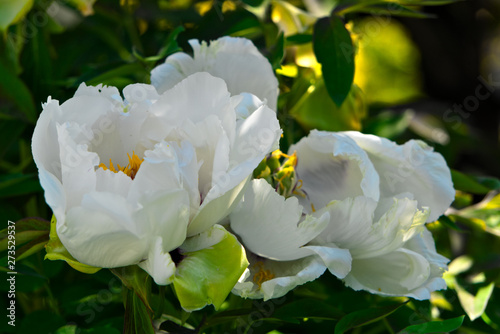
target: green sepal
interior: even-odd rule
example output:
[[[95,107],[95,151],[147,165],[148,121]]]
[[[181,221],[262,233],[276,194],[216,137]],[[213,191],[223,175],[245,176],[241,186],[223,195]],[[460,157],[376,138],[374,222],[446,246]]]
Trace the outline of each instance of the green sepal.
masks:
[[[56,226],[57,220],[53,214],[50,225],[49,242],[45,246],[46,252],[45,259],[54,260],[61,260],[65,261],[73,268],[79,271],[84,273],[91,274],[95,273],[103,268],[95,267],[78,262],[67,250],[61,242],[57,235]]]
[[[212,303],[217,311],[249,264],[243,247],[234,236],[219,225],[215,225],[209,230],[190,238],[181,246],[183,258],[177,268],[174,279],[173,284],[177,297],[183,309],[187,311],[192,311],[200,309]]]

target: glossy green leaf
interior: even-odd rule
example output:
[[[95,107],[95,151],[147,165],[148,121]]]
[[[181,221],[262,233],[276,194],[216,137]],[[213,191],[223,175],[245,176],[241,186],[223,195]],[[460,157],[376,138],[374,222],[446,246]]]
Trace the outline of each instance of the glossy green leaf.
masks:
[[[465,316],[461,316],[456,318],[439,321],[433,321],[407,327],[397,334],[413,334],[434,333],[441,333],[450,332],[455,330],[459,328],[462,324]]]
[[[322,66],[322,71],[325,84],[329,95],[336,105],[340,107],[348,95],[352,85],[354,77],[354,49],[349,31],[345,28],[344,23],[338,16],[332,16],[319,19],[314,26],[313,43],[314,53],[318,61]]]
[[[219,309],[241,275],[248,265],[244,249],[235,236],[228,232],[221,226],[215,225],[212,229],[190,238],[181,246],[183,258],[177,268],[173,283],[176,294],[183,308],[188,311],[198,310],[210,304],[214,305],[215,309]]]
[[[45,246],[47,254],[45,255],[45,259],[54,260],[62,260],[67,262],[70,266],[79,271],[84,273],[91,274],[95,273],[101,269],[96,267],[80,263],[70,254],[61,242],[57,235],[56,226],[56,219],[54,215],[51,222],[49,238],[49,242]]]
[[[403,303],[377,308],[372,308],[356,311],[348,314],[340,319],[340,320],[335,327],[335,334],[341,334],[351,329],[369,324],[377,321],[382,319],[386,317],[395,311],[407,303]]]
[[[14,24],[22,19],[27,14],[34,4],[34,0],[2,0],[0,3],[0,32],[5,31],[10,25]]]

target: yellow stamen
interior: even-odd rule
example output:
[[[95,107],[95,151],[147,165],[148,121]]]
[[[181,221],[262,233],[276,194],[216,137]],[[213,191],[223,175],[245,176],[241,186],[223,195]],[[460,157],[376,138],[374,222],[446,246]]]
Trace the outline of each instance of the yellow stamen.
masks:
[[[311,203],[311,206],[312,212],[316,212],[316,210],[314,206],[315,205]]]
[[[129,162],[127,166],[123,167],[118,164],[116,164],[117,168],[113,165],[112,161],[110,158],[109,164],[109,168],[103,163],[101,163],[98,167],[102,168],[105,170],[110,170],[113,172],[117,173],[121,171],[132,179],[134,179],[144,159],[140,159],[133,151],[132,157],[127,153],[128,158]]]
[[[264,269],[264,263],[260,261],[254,265],[254,267],[258,267],[259,271],[253,276],[253,281],[257,284],[259,289],[260,289],[263,282],[273,279],[276,276],[269,270]]]

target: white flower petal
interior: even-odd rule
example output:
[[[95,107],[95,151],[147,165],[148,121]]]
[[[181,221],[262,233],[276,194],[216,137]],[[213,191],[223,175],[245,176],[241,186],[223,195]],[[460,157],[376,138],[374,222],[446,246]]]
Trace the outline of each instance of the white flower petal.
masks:
[[[447,270],[447,266],[449,259],[437,253],[432,235],[425,227],[421,233],[416,235],[407,242],[403,247],[415,252],[425,257],[430,264],[430,276],[426,283],[421,286],[418,295],[423,296],[423,299],[428,299],[428,295],[433,291],[446,289],[446,283],[442,277],[444,272]]]
[[[60,180],[55,176],[51,173],[47,172],[43,167],[39,167],[39,177],[41,185],[44,191],[45,200],[52,210],[58,222],[62,224],[65,222],[66,198],[66,194],[63,186]]]
[[[138,230],[140,226],[135,224],[132,218],[130,205],[120,196],[109,193],[94,193],[86,194],[81,206],[71,208],[67,213],[67,217],[64,223],[57,222],[57,233],[63,244],[73,257],[82,263],[98,267],[110,268],[130,265],[137,263],[146,256],[149,242]]]
[[[215,224],[209,229],[201,233],[187,239],[185,241],[180,248],[185,252],[195,252],[199,250],[205,249],[217,244],[224,239],[227,235],[227,230],[223,226]]]
[[[233,166],[230,175],[239,175],[240,180],[251,173],[268,153],[275,149],[279,141],[282,132],[280,128],[279,123],[273,111],[263,104],[244,120],[239,121],[236,136],[230,155],[230,161]]]
[[[219,119],[230,141],[234,141],[236,116],[230,101],[230,95],[227,89],[226,83],[221,79],[214,77],[209,74],[204,72],[193,74],[162,94],[158,101],[155,102],[150,109],[151,113],[158,117],[155,121],[161,123],[164,128],[162,132],[167,133],[175,128],[183,129],[183,123],[188,120],[193,124],[203,121],[212,114]],[[158,140],[170,139],[165,137]]]
[[[280,195],[263,179],[252,180],[245,193],[241,205],[230,214],[231,228],[241,239],[245,248],[260,256],[275,260],[284,261],[295,260],[315,253],[306,247],[302,247],[321,233],[328,223],[330,217],[327,212],[320,217],[307,216],[302,221],[302,207],[298,204],[298,200],[293,197],[286,199]]]
[[[47,172],[53,175],[61,181],[61,168],[59,146],[59,142],[57,136],[56,122],[61,116],[62,111],[57,100],[53,100],[49,98],[47,103],[43,104],[43,109],[37,121],[32,139],[32,151],[35,162],[39,170],[42,168]]]
[[[238,203],[243,195],[243,191],[248,182],[250,177],[248,177],[231,189],[223,193],[216,188],[212,188],[213,193],[219,196],[214,196],[214,200],[210,196],[210,191],[200,208],[198,212],[188,226],[188,237],[193,236],[206,230],[212,226],[222,221],[233,209]]]
[[[60,151],[60,157],[62,176],[62,183],[67,195],[67,206],[71,207],[79,205],[84,195],[96,189],[96,177],[95,168],[99,163],[99,158],[96,153],[88,151],[88,147],[85,141],[81,140],[82,133],[85,131],[82,126],[76,123],[67,123],[61,125],[57,123],[57,129]]]
[[[264,301],[281,297],[298,286],[314,280],[322,275],[326,269],[319,257],[311,256],[293,261],[276,261],[260,258],[248,252],[247,257],[250,263],[249,267],[236,284],[232,291],[235,294],[245,298],[259,299],[263,297]],[[262,282],[258,283],[260,277],[264,278]],[[262,275],[265,271],[268,274]]]
[[[304,248],[314,251],[323,261],[325,265],[333,275],[339,278],[343,278],[351,271],[351,267],[352,259],[350,252],[346,249],[342,249],[333,244],[329,244],[322,246],[304,246]]]
[[[173,261],[169,253],[164,251],[163,244],[162,246],[163,241],[161,237],[157,237],[152,247],[150,249],[146,260],[139,263],[138,265],[150,275],[154,280],[156,284],[161,285],[167,285],[172,283],[176,269],[175,263]]]
[[[330,212],[330,219],[329,224],[326,228],[312,243],[318,245],[333,243],[342,248],[349,249],[355,248],[362,244],[367,238],[371,230],[373,223],[373,218],[375,210],[377,206],[377,202],[370,198],[362,196],[358,196],[353,198],[347,198],[343,200],[333,201],[317,213],[325,211]]]
[[[422,141],[411,140],[402,145],[398,145],[390,140],[371,135],[365,135],[358,132],[345,132],[346,135],[355,140],[357,144],[367,152],[381,178],[381,197],[388,197],[404,192],[410,192],[418,202],[420,207],[430,207],[430,213],[427,222],[436,220],[450,205],[454,199],[455,192],[451,178],[451,173],[443,157]]]
[[[298,198],[304,207],[306,213],[312,211],[311,204],[318,209],[327,205],[330,201],[363,195],[375,200],[379,200],[379,177],[365,152],[358,147],[355,142],[345,135],[329,132],[325,132],[313,130],[309,135],[290,147],[289,155],[296,151],[298,160],[296,169],[298,177],[303,180],[302,190],[307,194],[308,199]]]
[[[101,192],[108,192],[117,194],[127,199],[129,192],[130,188],[132,184],[132,179],[128,176],[122,172],[115,173],[110,170],[105,170],[101,168],[96,169],[96,191]]]
[[[388,208],[378,220],[371,228],[369,233],[364,241],[350,249],[352,255],[354,259],[371,258],[391,252],[399,248],[414,235],[422,230],[429,211],[427,210],[422,211],[418,210],[416,201],[405,198],[394,198],[390,199],[384,199],[378,204]],[[390,202],[392,205],[385,204]]]
[[[140,199],[141,209],[133,213],[132,217],[136,225],[140,226],[142,233],[152,238],[158,236],[162,238],[162,248],[165,253],[174,250],[182,244],[186,238],[187,228],[189,221],[189,200],[187,192],[182,189],[167,189],[162,192],[145,196]]]
[[[428,261],[421,255],[407,249],[401,248],[389,253],[381,256],[364,259],[354,259],[352,265],[352,269],[345,279],[346,285],[356,290],[365,290],[372,293],[390,296],[406,296],[418,299],[426,299],[430,298],[429,292],[426,293],[419,288],[428,280],[430,273],[430,266]]]
[[[251,93],[266,101],[272,110],[276,110],[278,90],[278,82],[269,61],[260,53],[250,40],[240,38],[224,37],[211,42],[209,46],[204,42],[200,45],[197,40],[189,40],[194,52],[194,59],[183,53],[177,53],[167,58],[164,64],[157,67],[151,72],[151,81],[160,93],[165,92],[184,78],[194,73],[204,71],[222,79],[228,84],[228,88],[232,95],[236,95],[245,92]]]

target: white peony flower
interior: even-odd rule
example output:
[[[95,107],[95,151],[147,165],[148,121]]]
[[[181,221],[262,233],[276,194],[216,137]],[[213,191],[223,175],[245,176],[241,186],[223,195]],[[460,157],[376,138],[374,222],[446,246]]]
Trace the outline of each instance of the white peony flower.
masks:
[[[297,198],[293,197],[286,199],[277,193],[265,179],[255,179],[246,191],[242,202],[233,212],[230,216],[230,226],[233,232],[238,235],[246,250],[250,266],[232,291],[243,297],[271,299],[281,297],[296,286],[318,278],[326,269],[325,265],[321,258],[325,260],[335,275],[341,278],[345,277],[350,270],[351,257],[349,251],[336,248],[335,246],[306,246],[309,242],[318,236],[328,225],[330,218],[328,211],[318,214],[304,215],[302,206],[298,202]]]
[[[138,264],[150,273],[158,284],[169,284],[175,267],[168,253],[183,244],[186,238],[208,230],[227,215],[240,198],[242,190],[253,170],[268,152],[276,145],[281,133],[275,113],[257,98],[247,94],[231,96],[223,80],[204,73],[197,73],[187,78],[160,96],[152,86],[139,84],[126,87],[123,92],[125,100],[121,98],[117,89],[112,87],[88,87],[82,84],[72,98],[62,104],[49,98],[36,125],[32,141],[33,154],[47,202],[52,209],[57,220],[57,234],[64,246],[75,259],[87,265],[110,268]]]
[[[289,152],[296,155],[297,161],[294,171],[296,179],[292,186],[291,197],[286,199],[276,192],[281,184],[274,189],[264,180],[255,180],[245,194],[241,205],[230,216],[231,228],[240,238],[249,255],[250,266],[233,291],[239,295],[257,298],[276,298],[298,285],[319,277],[326,268],[356,290],[362,289],[378,294],[426,299],[430,298],[430,292],[445,287],[442,275],[448,260],[436,253],[432,237],[424,225],[431,211],[438,218],[451,203],[454,191],[449,170],[443,158],[421,142],[411,141],[401,146],[380,138],[353,132],[339,133],[312,131],[310,135],[291,147]],[[385,177],[391,173],[400,174],[400,185],[392,178],[389,186]],[[414,164],[410,170],[408,165],[418,160],[420,164]],[[283,271],[287,264],[294,270]],[[379,148],[377,143],[383,143],[385,148]]]
[[[247,38],[223,37],[211,42],[208,46],[206,42],[201,43],[197,40],[189,40],[194,53],[193,57],[183,52],[175,53],[166,59],[165,63],[154,68],[151,73],[151,82],[160,94],[171,88],[188,76],[198,72],[207,72],[214,76],[221,78],[225,81],[231,94],[250,93],[265,101],[270,108],[276,112],[278,91],[278,83],[273,70],[269,62]]]

